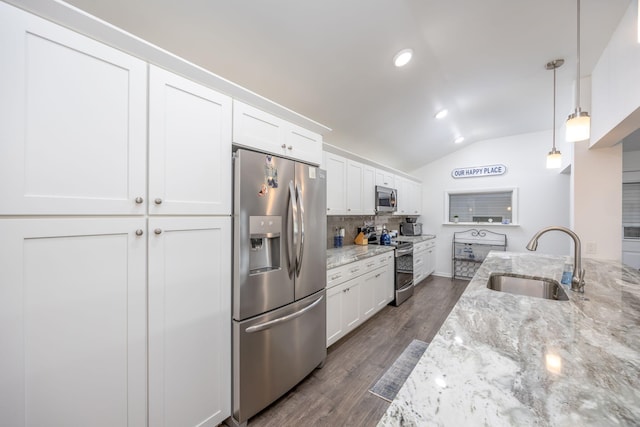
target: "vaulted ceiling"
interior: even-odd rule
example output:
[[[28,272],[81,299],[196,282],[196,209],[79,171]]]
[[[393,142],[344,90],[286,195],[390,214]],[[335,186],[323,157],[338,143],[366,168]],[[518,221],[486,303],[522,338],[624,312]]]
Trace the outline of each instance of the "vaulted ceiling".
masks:
[[[552,72],[545,70],[546,62],[562,57],[566,64],[558,70],[557,122],[562,123],[573,106],[573,86],[576,74],[576,0],[266,0],[71,0],[67,2],[150,42],[333,129],[325,135],[325,142],[407,172],[473,142],[552,128]],[[581,74],[588,77],[631,0],[582,0],[581,33]],[[392,58],[402,48],[414,49],[414,59],[404,68],[393,67]],[[433,115],[444,107],[450,115],[439,121]],[[466,138],[462,144],[453,144],[453,139],[460,134]]]

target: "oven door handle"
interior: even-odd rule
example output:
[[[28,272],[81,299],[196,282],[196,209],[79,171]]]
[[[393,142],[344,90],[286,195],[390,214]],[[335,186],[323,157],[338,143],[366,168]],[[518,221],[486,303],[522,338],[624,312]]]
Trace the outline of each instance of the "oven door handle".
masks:
[[[408,254],[412,254],[413,250],[413,248],[408,248],[406,249],[396,249],[396,257],[398,257],[403,256]]]

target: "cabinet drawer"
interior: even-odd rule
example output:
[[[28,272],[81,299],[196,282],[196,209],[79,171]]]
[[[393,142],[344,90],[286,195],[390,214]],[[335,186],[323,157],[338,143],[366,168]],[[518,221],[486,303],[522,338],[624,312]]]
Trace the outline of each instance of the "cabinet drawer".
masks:
[[[338,285],[346,281],[358,277],[377,268],[386,266],[393,262],[393,252],[390,252],[350,263],[327,271],[327,289]]]

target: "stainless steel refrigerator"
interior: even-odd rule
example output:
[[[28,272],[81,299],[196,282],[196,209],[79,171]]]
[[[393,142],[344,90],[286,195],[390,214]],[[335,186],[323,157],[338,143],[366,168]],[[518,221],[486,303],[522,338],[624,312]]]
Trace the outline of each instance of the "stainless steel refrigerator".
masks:
[[[291,160],[239,148],[234,154],[234,214],[233,335],[233,421],[240,425],[288,391],[324,361],[326,357],[326,174],[324,170]]]

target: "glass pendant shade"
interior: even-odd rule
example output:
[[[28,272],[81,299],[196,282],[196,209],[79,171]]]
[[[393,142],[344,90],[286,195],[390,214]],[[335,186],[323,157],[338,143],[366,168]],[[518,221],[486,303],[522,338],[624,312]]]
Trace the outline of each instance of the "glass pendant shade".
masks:
[[[566,140],[570,142],[574,142],[586,140],[590,138],[590,117],[587,112],[581,111],[579,108],[569,116],[566,123]]]
[[[562,163],[562,159],[561,152],[555,149],[552,149],[547,156],[546,167],[549,169],[555,169],[560,168]]]

